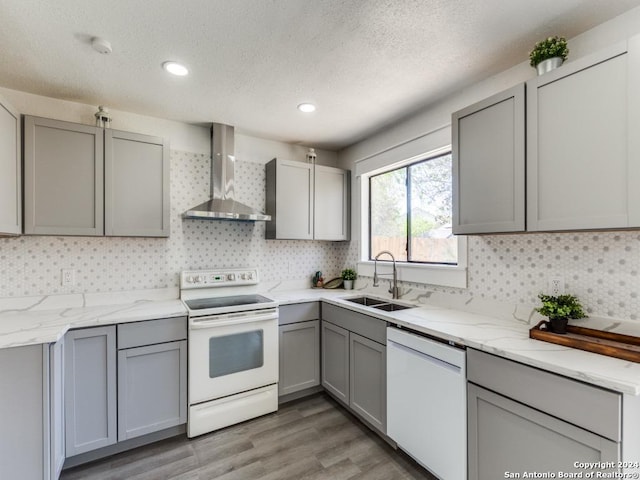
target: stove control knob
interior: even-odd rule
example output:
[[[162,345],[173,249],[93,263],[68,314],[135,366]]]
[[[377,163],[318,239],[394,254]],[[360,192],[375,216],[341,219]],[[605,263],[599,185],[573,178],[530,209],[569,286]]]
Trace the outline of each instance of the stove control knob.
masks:
[[[227,280],[230,281],[235,281],[236,279],[235,274],[231,273],[232,274],[227,274]]]
[[[244,273],[241,274],[241,279],[244,280],[248,279],[247,278],[246,274]]]
[[[192,280],[196,283],[201,283],[202,281],[202,277],[198,275],[199,276],[194,276],[196,277]]]
[[[247,275],[247,279],[249,280],[253,280],[253,274],[252,272],[248,272]]]
[[[194,282],[194,278],[193,276],[190,276],[186,277],[186,282],[188,283],[192,283]]]

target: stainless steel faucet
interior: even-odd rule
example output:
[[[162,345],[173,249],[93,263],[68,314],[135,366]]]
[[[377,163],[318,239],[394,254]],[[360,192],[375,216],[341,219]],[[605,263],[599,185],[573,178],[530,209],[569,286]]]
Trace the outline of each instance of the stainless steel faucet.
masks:
[[[373,286],[375,287],[379,286],[379,281],[378,275],[391,275],[389,274],[377,274],[377,262],[379,257],[384,254],[388,254],[391,258],[393,262],[393,278],[390,282],[390,286],[389,293],[391,293],[393,299],[399,299],[399,290],[397,284],[397,276],[396,261],[392,253],[385,250],[380,252],[375,256],[374,263],[374,269]]]

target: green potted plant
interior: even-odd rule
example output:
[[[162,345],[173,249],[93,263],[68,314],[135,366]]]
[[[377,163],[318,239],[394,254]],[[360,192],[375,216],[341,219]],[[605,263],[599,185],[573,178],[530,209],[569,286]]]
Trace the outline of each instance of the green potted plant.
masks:
[[[533,50],[529,53],[530,65],[536,69],[539,76],[558,67],[566,60],[569,52],[566,39],[563,37],[556,36],[549,37],[535,44]]]
[[[349,290],[353,289],[353,283],[356,278],[357,278],[357,274],[355,270],[350,268],[347,268],[341,271],[341,277],[343,280],[344,289]]]
[[[534,310],[549,318],[549,327],[552,332],[560,334],[565,334],[567,324],[569,319],[578,319],[587,317],[579,301],[576,296],[568,294],[555,296],[541,294],[537,295],[544,305]]]

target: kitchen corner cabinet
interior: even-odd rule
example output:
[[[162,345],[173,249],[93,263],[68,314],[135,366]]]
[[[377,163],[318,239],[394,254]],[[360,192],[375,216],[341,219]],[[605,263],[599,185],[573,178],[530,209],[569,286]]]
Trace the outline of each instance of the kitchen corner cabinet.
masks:
[[[640,227],[640,191],[637,187],[640,182],[640,108],[640,37],[633,37],[628,41],[569,63],[551,72],[527,82],[527,214],[528,231],[546,231]]]
[[[114,444],[117,440],[116,326],[72,330],[65,335],[65,395],[66,455],[69,457]]]
[[[9,479],[34,480],[57,480],[64,461],[63,375],[62,371],[63,341],[52,344],[37,345],[0,349],[0,424],[0,477]]]
[[[320,385],[320,318],[318,301],[299,304],[279,306],[279,396],[283,396],[309,389]]]
[[[525,84],[520,84],[514,87],[454,113],[452,119],[453,187],[453,234],[463,234],[521,232],[525,230]]]
[[[7,101],[0,97],[0,235],[18,235],[22,233],[22,187],[21,122],[20,115]]]
[[[123,441],[186,423],[187,417],[187,335],[186,318],[170,318],[122,324],[118,326],[118,442]]]
[[[322,384],[326,390],[343,403],[370,426],[386,435],[386,321],[327,303],[322,304]]]
[[[266,165],[266,212],[273,218],[266,226],[266,239],[274,239],[332,240],[340,241],[349,239],[349,172],[337,168],[279,159],[274,159]]]
[[[26,116],[24,122],[24,230],[26,234],[104,236],[169,236],[169,145],[161,138],[135,134],[56,120]]]

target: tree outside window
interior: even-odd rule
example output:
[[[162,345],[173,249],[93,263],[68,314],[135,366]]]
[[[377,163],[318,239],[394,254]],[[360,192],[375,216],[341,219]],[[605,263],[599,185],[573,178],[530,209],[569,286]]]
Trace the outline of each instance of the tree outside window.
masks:
[[[398,261],[435,264],[457,264],[457,239],[452,233],[452,155],[448,153],[420,161],[403,167],[370,177],[370,251],[369,258],[373,259],[380,250],[390,250]]]

